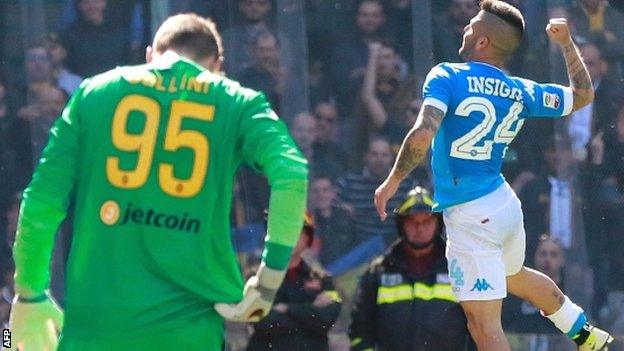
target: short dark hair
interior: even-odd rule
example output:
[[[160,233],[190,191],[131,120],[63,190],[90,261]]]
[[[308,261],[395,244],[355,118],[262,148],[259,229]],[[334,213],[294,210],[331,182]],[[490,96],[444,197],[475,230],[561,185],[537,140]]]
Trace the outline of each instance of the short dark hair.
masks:
[[[497,0],[483,0],[480,4],[480,8],[484,11],[496,16],[501,19],[514,28],[519,32],[520,38],[522,37],[524,32],[525,24],[523,17],[520,11],[516,8],[510,4],[506,2]]]
[[[332,186],[336,186],[336,183],[334,179],[331,174],[325,172],[319,171],[320,172],[313,173],[311,179],[310,184],[321,180],[328,180]]]
[[[217,30],[214,22],[208,18],[204,18],[192,13],[185,13],[172,16],[165,20],[158,29],[154,37],[153,48],[157,53],[162,53],[168,50],[179,50],[191,56],[192,59],[200,59],[208,57],[220,57],[222,54],[222,43],[220,35]]]

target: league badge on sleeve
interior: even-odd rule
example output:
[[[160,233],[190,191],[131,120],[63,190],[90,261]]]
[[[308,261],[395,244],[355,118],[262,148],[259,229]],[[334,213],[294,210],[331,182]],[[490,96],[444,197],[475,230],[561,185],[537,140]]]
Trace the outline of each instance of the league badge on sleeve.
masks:
[[[544,93],[543,96],[543,105],[548,108],[554,109],[558,109],[560,105],[560,98],[557,94],[551,93]]]

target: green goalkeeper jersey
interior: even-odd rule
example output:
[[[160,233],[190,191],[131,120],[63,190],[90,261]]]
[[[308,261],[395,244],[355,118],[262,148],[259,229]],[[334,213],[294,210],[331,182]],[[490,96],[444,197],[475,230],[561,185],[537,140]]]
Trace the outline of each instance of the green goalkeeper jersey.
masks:
[[[153,335],[190,323],[198,316],[213,311],[214,302],[238,302],[242,297],[243,282],[230,235],[230,212],[234,175],[242,161],[265,173],[271,186],[269,229],[264,256],[267,265],[277,269],[285,269],[302,224],[307,182],[307,163],[291,139],[283,122],[278,119],[263,94],[240,87],[236,82],[210,72],[171,51],[150,64],[118,68],[85,81],[73,96],[51,131],[50,139],[23,200],[14,252],[17,292],[41,293],[49,286],[48,268],[54,233],[65,215],[70,202],[75,199],[74,230],[67,271],[64,336],[95,337]]]

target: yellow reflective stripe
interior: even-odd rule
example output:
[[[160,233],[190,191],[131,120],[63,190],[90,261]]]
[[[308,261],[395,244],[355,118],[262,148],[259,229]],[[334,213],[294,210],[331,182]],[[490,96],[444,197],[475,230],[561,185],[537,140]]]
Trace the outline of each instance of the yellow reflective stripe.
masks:
[[[367,348],[363,350],[361,351],[374,351],[374,349],[372,348]]]
[[[401,213],[405,211],[415,205],[419,199],[418,200],[418,196],[421,196],[421,199],[423,203],[430,207],[432,207],[434,203],[434,202],[431,197],[424,194],[418,194],[416,195],[410,196],[402,205],[398,210],[399,211],[396,212]]]
[[[362,338],[358,337],[354,339],[351,342],[351,346],[355,346],[361,343],[362,342]]]
[[[340,303],[342,302],[342,300],[338,292],[333,290],[325,290],[327,291],[323,291],[323,293],[327,294],[330,299],[335,302]]]
[[[452,288],[450,284],[435,284],[432,286],[427,285],[423,283],[416,283],[414,289],[414,298],[420,299],[428,301],[432,299],[438,299],[456,302],[456,298],[452,292]]]
[[[404,284],[390,287],[380,286],[378,289],[377,300],[377,304],[394,303],[399,301],[412,300],[413,298],[413,289],[411,285]]]
[[[435,284],[431,286],[419,282],[412,286],[405,284],[390,287],[380,286],[378,289],[377,304],[392,303],[417,299],[428,301],[435,299],[444,300],[452,302],[458,302],[455,296],[452,292],[452,288],[450,284]]]

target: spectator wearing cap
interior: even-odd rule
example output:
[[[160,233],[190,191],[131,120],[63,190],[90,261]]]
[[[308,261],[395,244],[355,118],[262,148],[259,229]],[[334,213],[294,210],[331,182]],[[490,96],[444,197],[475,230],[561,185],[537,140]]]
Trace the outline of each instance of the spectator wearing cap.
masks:
[[[314,240],[314,221],[312,215],[308,212],[305,217],[302,232],[298,242],[293,251],[286,276],[282,285],[278,291],[271,312],[259,322],[253,324],[254,331],[248,344],[247,351],[284,350],[313,350],[324,351],[329,349],[328,332],[337,318],[341,307],[340,298],[333,285],[331,277],[325,272],[305,261],[302,256],[305,250],[311,247]]]
[[[445,255],[445,243],[442,237],[443,225],[441,214],[431,212],[433,201],[428,191],[419,186],[410,191],[401,204],[395,208],[395,222],[398,234],[398,238],[389,248],[384,255],[374,260],[360,281],[352,316],[352,322],[349,334],[351,339],[351,350],[410,351],[416,350],[457,351],[466,351],[471,343],[465,315],[452,292]]]

